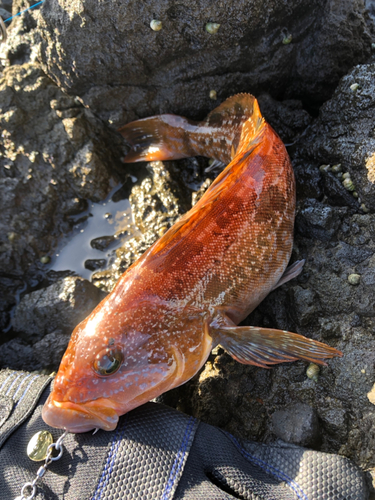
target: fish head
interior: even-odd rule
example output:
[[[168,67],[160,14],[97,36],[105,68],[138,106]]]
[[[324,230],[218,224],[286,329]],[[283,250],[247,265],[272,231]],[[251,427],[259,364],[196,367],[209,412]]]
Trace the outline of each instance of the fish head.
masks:
[[[45,422],[52,427],[63,428],[75,433],[85,432],[95,428],[99,428],[109,431],[116,427],[120,416],[171,388],[176,376],[181,370],[181,356],[178,350],[170,346],[162,336],[132,327],[121,315],[105,314],[101,308],[76,327],[74,331],[55,378],[52,391],[43,408],[42,415]]]

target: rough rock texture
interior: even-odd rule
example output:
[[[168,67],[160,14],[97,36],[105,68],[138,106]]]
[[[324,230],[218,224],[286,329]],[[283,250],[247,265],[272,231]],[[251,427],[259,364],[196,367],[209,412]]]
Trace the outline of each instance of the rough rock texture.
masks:
[[[14,310],[14,314],[12,320],[12,326],[15,331],[26,333],[28,339],[39,341],[48,334],[58,330],[70,336],[72,329],[89,314],[98,303],[104,298],[105,294],[88,281],[78,277],[68,277],[53,284],[48,287],[32,292],[24,296]]]
[[[0,354],[0,368],[10,366],[16,369],[24,369],[33,370],[37,369],[56,370],[69,341],[70,335],[75,326],[86,317],[106,295],[88,281],[78,277],[70,277],[57,281],[48,287],[26,294],[15,308],[12,320],[13,331],[18,332],[18,336],[1,345]]]
[[[6,68],[0,81],[0,125],[1,129],[0,148],[0,288],[4,290],[4,302],[0,305],[1,323],[7,324],[7,312],[14,302],[15,291],[40,282],[43,265],[39,260],[47,257],[56,246],[60,237],[71,230],[73,223],[71,216],[82,211],[85,206],[85,197],[96,201],[104,198],[114,184],[116,176],[114,168],[121,161],[111,151],[104,126],[76,100],[63,94],[53,82],[49,80],[37,65],[26,63]],[[120,149],[116,149],[116,140],[111,139],[111,147],[120,155]]]
[[[204,1],[180,2],[154,0],[146,3],[126,1],[114,2],[51,0],[45,3],[38,19],[38,29],[42,39],[42,58],[44,70],[65,90],[80,97],[99,116],[117,126],[134,118],[164,112],[201,116],[230,94],[251,89],[255,95],[265,91],[269,92],[276,98],[307,98],[310,104],[320,103],[329,97],[338,81],[353,65],[363,62],[370,55],[371,47],[368,18],[363,0],[299,0],[287,1],[269,0],[218,2]],[[210,34],[204,29],[207,22],[220,23],[220,30],[215,34]],[[155,32],[150,27],[152,18],[162,20],[163,30]],[[217,91],[218,100],[210,102],[209,93],[213,89]]]
[[[354,186],[353,190],[359,194],[360,204],[364,203],[366,208],[375,213],[375,62],[373,64],[358,66],[342,79],[332,98],[321,107],[319,117],[303,139],[299,152],[305,161],[312,161],[319,164],[342,165],[342,173],[349,173]],[[327,170],[326,193],[330,199],[329,185],[333,180],[332,170]]]

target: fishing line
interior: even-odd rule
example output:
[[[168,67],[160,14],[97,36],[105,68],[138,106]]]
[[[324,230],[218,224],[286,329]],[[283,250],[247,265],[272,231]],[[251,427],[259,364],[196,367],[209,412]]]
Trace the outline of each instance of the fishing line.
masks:
[[[3,20],[0,15],[0,35],[1,33],[0,43],[2,43],[6,41],[7,37],[7,32],[6,28],[5,23],[10,21],[16,17],[19,16],[29,10],[34,8],[39,5],[43,3],[45,0],[41,0],[35,4],[21,11],[15,15],[5,20]]]

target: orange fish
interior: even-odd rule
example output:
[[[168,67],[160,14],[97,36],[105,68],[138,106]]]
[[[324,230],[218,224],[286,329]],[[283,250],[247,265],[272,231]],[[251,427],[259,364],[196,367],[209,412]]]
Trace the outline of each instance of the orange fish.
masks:
[[[209,156],[229,164],[216,179],[198,203],[171,228],[122,275],[114,289],[74,331],[55,380],[53,390],[43,409],[43,418],[47,424],[74,432],[82,432],[97,428],[112,430],[116,427],[119,416],[163,393],[182,384],[195,375],[205,362],[213,347],[219,344],[238,362],[265,367],[278,363],[300,359],[321,363],[323,359],[342,355],[336,349],[294,333],[272,329],[237,325],[274,289],[299,274],[303,265],[303,260],[287,268],[292,249],[295,211],[295,181],[290,161],[282,141],[262,117],[256,99],[246,93],[229,98],[199,123],[173,115],[162,115],[136,121],[119,129],[132,148],[124,162],[161,160],[199,155]]]

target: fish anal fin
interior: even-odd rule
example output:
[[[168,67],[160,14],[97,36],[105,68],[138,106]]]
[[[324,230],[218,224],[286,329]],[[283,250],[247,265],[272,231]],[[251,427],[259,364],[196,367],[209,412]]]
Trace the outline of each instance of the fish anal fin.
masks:
[[[305,263],[305,259],[297,261],[288,267],[287,268],[282,276],[272,289],[273,290],[274,290],[285,283],[298,276],[302,271],[303,267]]]
[[[274,329],[248,326],[232,327],[221,326],[214,328],[214,335],[219,344],[235,359],[241,363],[254,365],[266,368],[278,363],[294,361],[299,359],[324,365],[326,364],[323,360],[326,358],[341,357],[342,353],[334,348],[322,343],[291,332]]]

